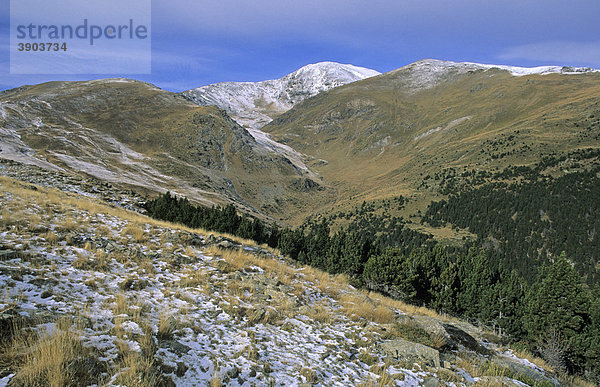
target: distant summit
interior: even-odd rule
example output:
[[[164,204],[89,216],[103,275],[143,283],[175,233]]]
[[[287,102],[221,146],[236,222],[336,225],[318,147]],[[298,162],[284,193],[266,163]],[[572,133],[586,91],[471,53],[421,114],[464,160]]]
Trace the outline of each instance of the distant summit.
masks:
[[[319,93],[342,85],[378,75],[378,71],[352,65],[332,62],[322,62],[307,65],[279,79],[256,82],[225,82],[204,86],[183,92],[183,96],[197,104],[204,106],[215,105],[227,111],[241,125],[254,129],[258,129],[270,122],[276,116],[289,110],[296,104]]]
[[[578,67],[564,66],[540,66],[532,68],[467,62],[457,62],[429,59],[424,59],[392,71],[388,74],[404,74],[409,82],[407,86],[411,87],[416,91],[423,89],[432,87],[454,75],[459,75],[474,71],[499,70],[508,71],[511,75],[516,76],[534,75],[535,74],[541,75],[557,73],[560,74],[580,74],[600,71],[595,69]]]

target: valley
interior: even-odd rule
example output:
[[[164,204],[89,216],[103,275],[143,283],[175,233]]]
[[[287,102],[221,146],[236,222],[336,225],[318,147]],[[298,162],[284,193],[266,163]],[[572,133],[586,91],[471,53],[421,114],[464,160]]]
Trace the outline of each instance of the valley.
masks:
[[[600,347],[600,207],[600,72],[595,69],[553,66],[527,68],[425,59],[383,74],[366,68],[330,62],[307,65],[279,79],[256,82],[223,82],[173,94],[146,82],[122,78],[38,84],[0,92],[0,279],[0,327],[5,334],[0,351],[0,386],[29,385],[52,375],[57,385],[69,384],[65,376],[86,385],[498,385],[590,385],[599,381]],[[63,339],[84,357],[65,353],[58,363],[23,356],[24,351],[55,344]],[[34,364],[49,362],[41,372]],[[50,335],[38,334],[44,325]]]

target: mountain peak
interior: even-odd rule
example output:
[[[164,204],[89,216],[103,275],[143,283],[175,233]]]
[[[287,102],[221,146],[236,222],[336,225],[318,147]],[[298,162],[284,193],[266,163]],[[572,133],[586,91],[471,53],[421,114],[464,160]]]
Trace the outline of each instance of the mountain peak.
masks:
[[[200,105],[215,105],[224,109],[241,125],[254,129],[258,129],[268,123],[276,116],[288,110],[296,104],[321,92],[349,83],[381,74],[374,70],[347,64],[326,61],[307,65],[279,79],[268,80],[259,82],[222,82],[201,87],[183,92],[183,96]]]
[[[581,74],[600,71],[595,69],[590,68],[566,66],[552,66],[524,67],[466,62],[457,62],[434,59],[423,59],[392,71],[389,74],[401,75],[406,81],[406,85],[408,89],[414,92],[436,86],[440,82],[450,79],[454,76],[460,75],[475,71],[499,70],[508,72],[514,76],[557,74]]]

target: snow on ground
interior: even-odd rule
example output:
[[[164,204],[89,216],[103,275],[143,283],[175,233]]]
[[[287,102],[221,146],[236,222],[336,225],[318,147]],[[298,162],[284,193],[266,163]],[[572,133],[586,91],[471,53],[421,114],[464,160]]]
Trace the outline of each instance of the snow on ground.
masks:
[[[36,325],[39,332],[53,332],[60,316],[72,316],[82,323],[74,327],[84,346],[92,350],[97,360],[109,366],[103,375],[104,384],[119,385],[120,376],[128,370],[122,361],[132,354],[151,357],[159,372],[180,386],[207,385],[216,377],[230,386],[276,385],[291,386],[309,383],[314,385],[345,386],[385,378],[390,385],[418,386],[427,381],[451,386],[468,385],[479,381],[459,366],[444,364],[443,370],[425,362],[393,359],[381,351],[381,344],[389,339],[395,325],[376,323],[344,308],[364,302],[370,315],[384,307],[379,297],[360,292],[346,283],[307,267],[297,267],[274,252],[255,246],[243,245],[246,255],[214,247],[220,241],[233,242],[156,222],[136,214],[94,202],[75,200],[76,196],[3,179],[0,184],[0,314],[14,313],[45,319]],[[508,352],[502,352],[502,357],[544,374],[542,370]],[[396,304],[385,304],[392,321],[406,313]],[[0,369],[0,387],[9,382],[13,371]],[[487,350],[498,351],[490,342]],[[467,358],[479,355],[469,352]],[[523,385],[513,380],[510,385]]]
[[[582,74],[600,71],[595,69],[563,66],[542,66],[530,68],[500,65],[472,63],[470,62],[457,62],[429,59],[425,59],[413,63],[393,71],[389,74],[397,73],[401,73],[406,81],[406,90],[415,92],[433,87],[445,79],[451,74],[465,74],[472,71],[497,69],[507,71],[514,76],[557,74],[563,74],[567,75],[578,74]]]
[[[100,360],[115,366],[124,347],[136,353],[141,350],[143,336],[160,332],[161,321],[171,318],[174,328],[167,338],[155,340],[158,347],[156,355],[177,385],[204,385],[212,379],[217,366],[219,375],[231,385],[262,385],[274,382],[278,385],[297,385],[307,381],[301,370],[314,370],[316,377],[326,385],[349,385],[376,377],[357,357],[357,343],[369,340],[369,331],[365,326],[340,315],[333,316],[331,321],[315,322],[297,310],[298,304],[328,305],[334,310],[341,307],[313,283],[307,281],[302,270],[284,284],[276,276],[252,265],[237,270],[223,269],[224,260],[206,251],[205,237],[150,224],[141,224],[112,215],[68,208],[52,203],[23,205],[17,195],[1,190],[0,207],[16,215],[12,219],[3,211],[2,224],[27,221],[30,226],[4,227],[0,234],[1,249],[19,251],[18,256],[0,262],[0,304],[3,310],[18,308],[22,313],[43,310],[61,314],[83,316],[90,323],[80,332],[85,346],[97,349]],[[271,321],[252,317],[262,310],[278,316]],[[407,373],[409,380],[419,380],[417,374]],[[185,372],[176,371],[180,364],[185,364]],[[184,242],[191,237],[196,238],[192,244]]]
[[[223,109],[238,123],[247,129],[257,142],[271,151],[282,155],[287,158],[298,168],[302,170],[308,170],[300,153],[285,145],[272,140],[268,135],[260,130],[276,116],[289,110],[296,104],[308,98],[333,88],[381,74],[374,70],[351,65],[332,62],[321,62],[302,67],[296,71],[279,79],[256,82],[225,82],[204,86],[183,92],[184,96],[195,103],[202,106],[215,105]]]
[[[269,80],[258,82],[223,82],[200,87],[181,93],[187,98],[202,106],[215,105],[227,111],[240,125],[255,129],[259,129],[272,120],[273,116],[283,113],[298,103],[321,92],[352,82],[379,75],[378,71],[351,65],[332,62],[322,62],[307,65],[279,79]]]

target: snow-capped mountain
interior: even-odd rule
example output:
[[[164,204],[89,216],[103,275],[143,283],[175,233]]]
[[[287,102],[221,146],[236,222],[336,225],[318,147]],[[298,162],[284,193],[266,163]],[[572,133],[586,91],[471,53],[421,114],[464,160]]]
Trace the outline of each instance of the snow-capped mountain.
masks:
[[[510,72],[514,76],[519,76],[532,75],[536,74],[541,75],[556,73],[561,74],[581,74],[600,71],[595,69],[578,67],[564,66],[542,66],[529,68],[512,66],[474,63],[470,62],[457,62],[429,59],[425,59],[413,63],[390,72],[389,74],[402,73],[406,82],[408,87],[416,91],[432,87],[436,85],[440,82],[450,78],[454,75],[458,75],[465,74],[469,72],[496,69]]]
[[[274,117],[292,108],[295,104],[324,91],[349,83],[381,74],[374,70],[356,66],[331,62],[321,62],[302,67],[298,70],[279,79],[256,82],[225,82],[204,86],[183,92],[184,96],[195,103],[201,105],[215,105],[227,111],[238,123],[251,129],[258,129],[270,122]]]

